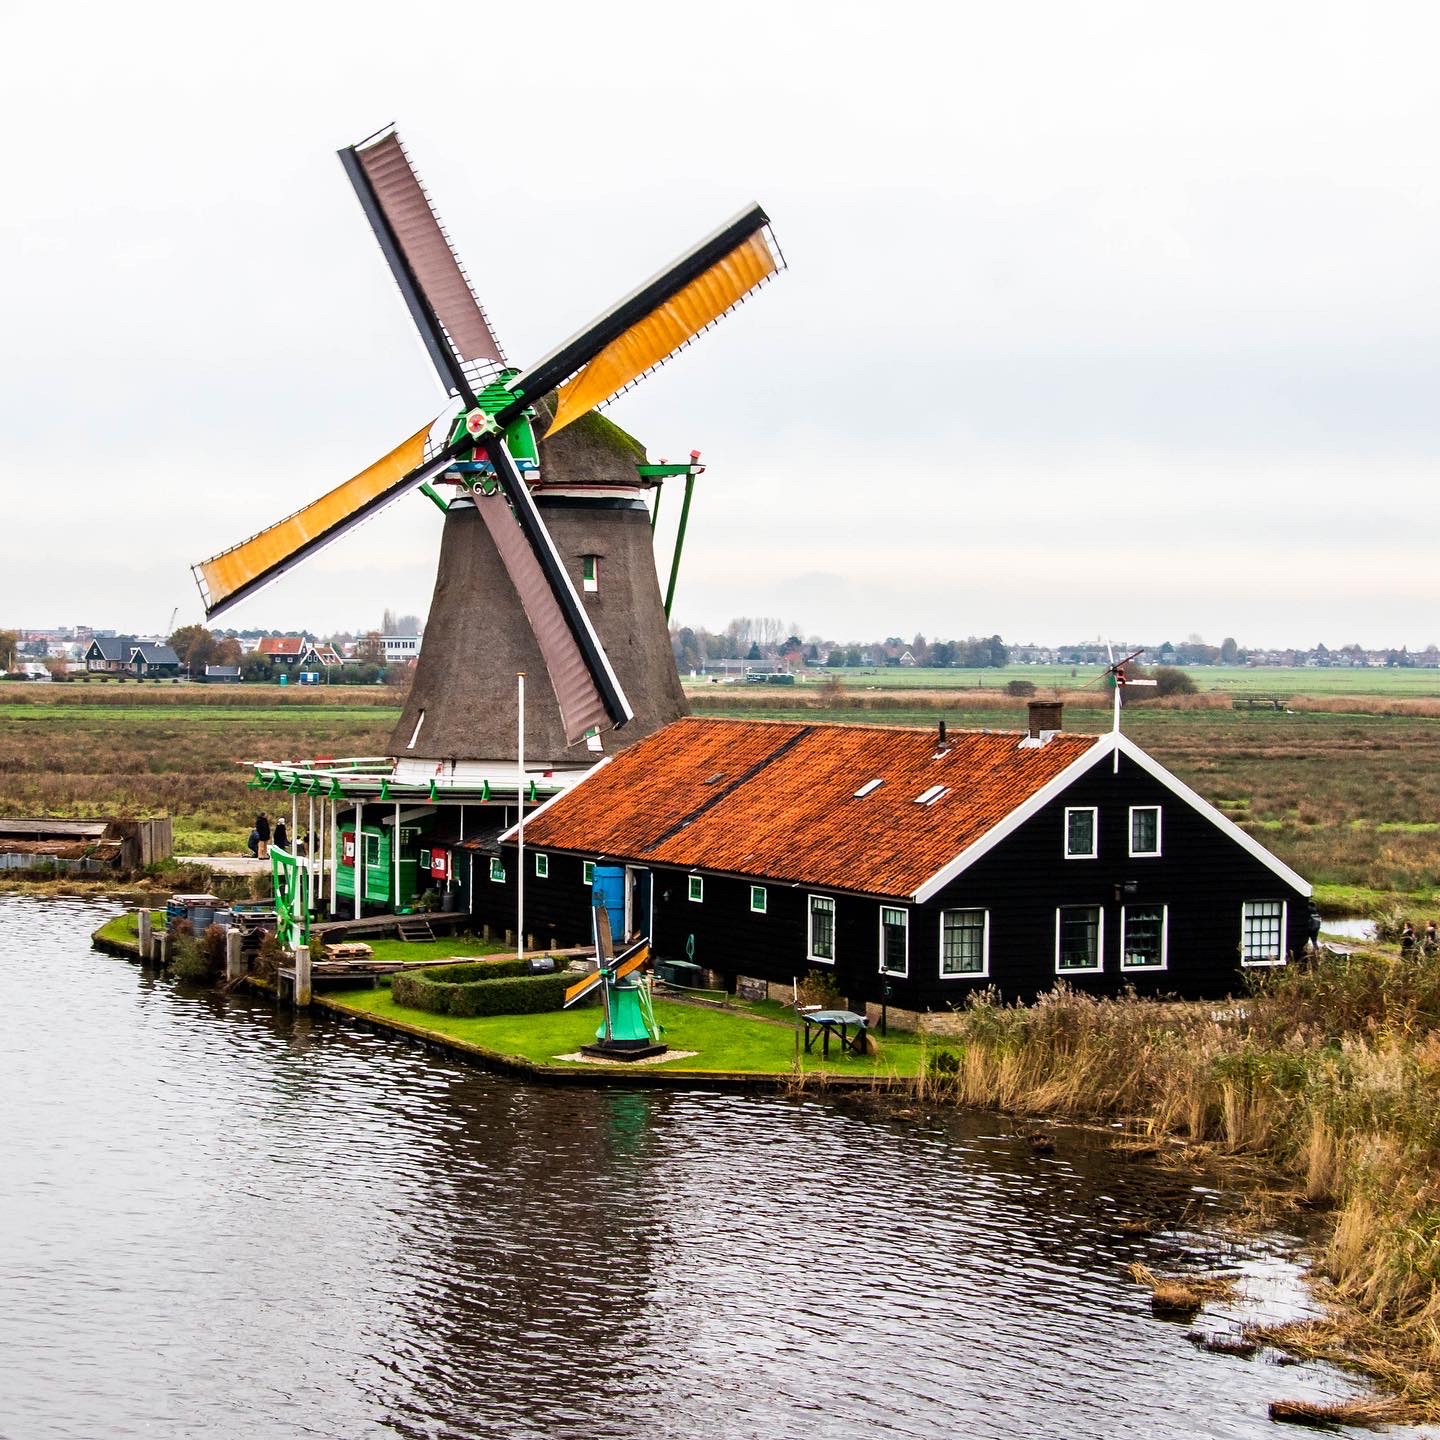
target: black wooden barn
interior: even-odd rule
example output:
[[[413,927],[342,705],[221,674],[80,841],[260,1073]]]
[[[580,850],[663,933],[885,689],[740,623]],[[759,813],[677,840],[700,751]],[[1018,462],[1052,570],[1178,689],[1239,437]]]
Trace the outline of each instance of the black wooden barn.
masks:
[[[593,870],[624,869],[626,932],[649,934],[657,958],[691,959],[727,984],[763,981],[787,996],[795,977],[827,971],[854,1007],[880,1001],[917,1011],[950,1009],[979,987],[994,986],[1008,999],[1029,999],[1063,981],[1089,992],[1219,997],[1241,989],[1247,969],[1283,965],[1304,945],[1309,884],[1120,733],[1094,737],[1061,734],[1059,706],[1035,702],[1025,734],[682,718],[606,762],[527,818],[525,830],[525,929],[543,940],[577,943],[589,939]],[[515,927],[518,835],[511,829],[472,898],[475,915],[504,930]]]

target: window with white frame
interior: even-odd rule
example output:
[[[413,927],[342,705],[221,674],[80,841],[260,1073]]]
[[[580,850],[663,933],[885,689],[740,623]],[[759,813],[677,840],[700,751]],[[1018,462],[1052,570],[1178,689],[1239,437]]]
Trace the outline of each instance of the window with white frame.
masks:
[[[548,854],[541,852],[534,852],[534,873],[537,878],[548,878]]]
[[[1069,807],[1064,812],[1065,858],[1096,858],[1098,854],[1098,816],[1096,807]]]
[[[1130,808],[1130,828],[1129,853],[1131,857],[1153,857],[1161,855],[1161,808],[1157,806],[1138,806]]]
[[[882,907],[880,911],[880,968],[887,974],[905,976],[908,972],[908,911],[901,907]]]
[[[595,862],[591,861],[582,861],[582,884],[587,888],[593,887],[594,882]]]
[[[430,850],[426,848],[421,848],[419,852],[419,866],[422,871],[430,871],[432,863]]]
[[[1125,906],[1122,911],[1122,933],[1121,966],[1126,970],[1162,969],[1166,967],[1167,907],[1163,905]]]
[[[1284,941],[1286,914],[1286,903],[1278,900],[1246,901],[1242,906],[1242,964],[1249,966],[1284,964]]]
[[[811,894],[808,898],[808,916],[807,933],[809,959],[833,964],[835,956],[835,903],[832,897]]]
[[[502,858],[498,856],[491,856],[490,861],[490,881],[498,883],[505,883],[506,873]]]
[[[766,888],[762,886],[750,886],[750,909],[752,913],[766,914],[768,898]]]
[[[980,909],[943,910],[941,919],[940,976],[945,977],[982,976],[988,974],[988,911]]]
[[[380,856],[380,838],[377,834],[363,833],[363,847],[364,865],[368,868],[378,867],[381,863]]]
[[[591,555],[582,556],[582,581],[584,593],[598,593],[598,557]]]
[[[1056,935],[1056,972],[1099,972],[1102,968],[1102,947],[1103,917],[1101,906],[1065,906],[1057,908]]]
[[[698,875],[689,875],[687,882],[687,890],[688,898],[691,902],[702,903],[704,890],[703,877]]]

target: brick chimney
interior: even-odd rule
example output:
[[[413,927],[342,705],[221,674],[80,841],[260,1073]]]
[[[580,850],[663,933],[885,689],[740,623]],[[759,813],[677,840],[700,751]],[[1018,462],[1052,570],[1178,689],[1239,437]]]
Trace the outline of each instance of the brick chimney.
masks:
[[[1063,703],[1058,701],[1030,700],[1028,704],[1028,738],[1033,742],[1043,743],[1059,732],[1062,727]]]

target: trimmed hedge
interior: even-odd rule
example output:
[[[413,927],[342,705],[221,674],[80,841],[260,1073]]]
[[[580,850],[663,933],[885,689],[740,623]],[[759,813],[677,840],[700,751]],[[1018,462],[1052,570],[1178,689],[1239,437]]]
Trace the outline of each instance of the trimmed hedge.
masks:
[[[576,977],[566,974],[530,975],[527,963],[511,958],[395,973],[390,987],[396,1005],[462,1018],[492,1015],[537,1013],[562,1009],[565,991]]]

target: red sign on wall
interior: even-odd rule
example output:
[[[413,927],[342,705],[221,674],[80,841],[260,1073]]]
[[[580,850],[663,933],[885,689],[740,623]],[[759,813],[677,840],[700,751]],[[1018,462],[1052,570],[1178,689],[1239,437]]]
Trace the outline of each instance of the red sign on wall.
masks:
[[[355,864],[356,847],[355,842],[355,835],[353,831],[344,831],[342,835],[342,865],[353,868]]]
[[[450,873],[449,854],[447,850],[439,848],[431,848],[431,867],[430,871],[432,878],[439,880],[448,880]]]

